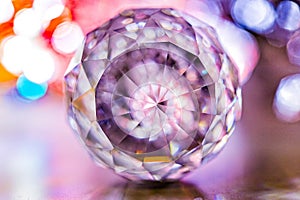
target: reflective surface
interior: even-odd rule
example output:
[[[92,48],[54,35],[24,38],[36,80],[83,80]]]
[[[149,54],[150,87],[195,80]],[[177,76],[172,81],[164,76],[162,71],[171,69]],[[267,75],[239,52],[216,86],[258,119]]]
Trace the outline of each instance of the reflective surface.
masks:
[[[289,74],[299,72],[299,68],[290,64],[284,50],[269,46],[265,40],[258,39],[262,53],[261,59],[252,77],[243,89],[244,107],[242,118],[227,146],[216,159],[185,177],[182,181],[193,186],[174,186],[173,185],[165,197],[164,187],[152,190],[153,184],[148,188],[141,189],[137,186],[133,186],[110,171],[95,166],[69,128],[65,116],[65,107],[61,97],[50,92],[48,96],[34,103],[29,104],[15,98],[15,92],[1,85],[0,136],[0,199],[48,199],[52,200],[77,199],[101,199],[105,197],[114,199],[125,192],[129,199],[139,199],[139,195],[149,194],[146,198],[177,199],[171,196],[177,187],[178,195],[181,199],[193,199],[196,194],[205,199],[295,199],[299,198],[300,176],[300,149],[299,145],[300,137],[300,123],[291,124],[280,122],[275,116],[272,110],[272,104],[276,89],[281,78]]]
[[[165,200],[169,199],[176,200],[191,200],[198,199],[198,200],[206,198],[202,192],[194,185],[185,183],[168,183],[166,184],[149,182],[141,184],[132,183],[120,184],[108,189],[104,191],[96,192],[92,195],[91,194],[90,200],[100,199],[107,200],[124,200],[122,199],[131,200],[137,200],[141,199],[146,200],[158,200],[156,199]]]
[[[65,75],[66,94],[68,101],[68,114],[72,128],[80,137],[88,151],[99,165],[112,169],[117,173],[131,180],[178,180],[184,175],[216,156],[227,142],[234,128],[236,120],[240,118],[240,105],[241,99],[238,78],[238,72],[219,44],[215,30],[197,19],[173,9],[137,9],[124,11],[104,25],[87,34],[84,46],[77,52],[82,52],[80,56],[76,55],[73,59],[78,61],[71,71]]]

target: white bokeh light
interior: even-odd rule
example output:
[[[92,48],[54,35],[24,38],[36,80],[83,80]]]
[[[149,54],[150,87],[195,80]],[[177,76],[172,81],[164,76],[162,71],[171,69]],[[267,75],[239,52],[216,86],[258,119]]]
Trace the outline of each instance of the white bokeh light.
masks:
[[[24,74],[27,79],[33,82],[38,84],[43,83],[49,81],[52,77],[55,71],[55,63],[54,59],[52,55],[48,50],[38,46],[34,46],[36,47],[31,49],[31,58],[28,64],[29,65],[24,66],[23,71]]]
[[[243,20],[243,23],[247,26],[256,26],[263,22],[263,21],[266,17],[268,14],[268,9],[265,5],[264,1],[258,0],[259,1],[250,0],[246,3],[245,1],[239,0],[241,1],[236,1],[233,7],[233,10],[237,9],[239,12],[234,14],[240,14],[239,17],[240,20]],[[243,10],[239,10],[242,9],[243,7]]]
[[[43,83],[51,79],[54,73],[55,69],[55,64],[56,64],[52,55],[47,48],[42,47],[41,44],[35,41],[31,40],[26,37],[22,36],[13,36],[4,40],[2,47],[1,61],[3,65],[7,70],[13,74],[19,75],[23,72],[27,79],[33,82],[38,84]]]
[[[42,22],[39,15],[38,14],[34,9],[30,8],[26,8],[19,11],[16,15],[14,20],[14,24],[13,29],[16,34],[19,35],[25,36],[31,38],[38,36],[41,32],[42,28]]]
[[[51,20],[56,18],[60,16],[63,12],[65,8],[65,7],[64,3],[60,0],[34,0],[33,5],[33,7],[35,10],[39,15],[42,20],[43,24],[48,24]]]
[[[271,32],[276,18],[276,13],[273,6],[269,1],[265,0],[236,0],[235,2],[234,0],[231,10],[231,14],[235,21],[239,24],[245,27],[250,30],[260,34],[263,33],[267,33]]]
[[[64,5],[63,1],[61,0],[34,0],[33,3],[33,7],[35,10],[39,10],[44,11],[50,8],[55,5]]]
[[[8,21],[13,17],[14,13],[14,7],[11,0],[1,0],[0,3],[0,23],[3,23]]]
[[[277,89],[274,101],[274,110],[277,117],[282,120],[288,122],[295,122],[299,120],[300,120],[300,74],[295,74],[286,77],[282,79]]]
[[[56,4],[48,8],[43,16],[43,21],[51,21],[51,20],[56,18],[60,16],[63,12],[65,8],[66,7],[62,4]]]
[[[84,35],[81,28],[77,23],[73,22],[64,22],[57,26],[53,34],[52,39],[52,45],[55,50],[60,53],[65,54],[69,54],[75,52],[82,43],[84,38]]]
[[[1,46],[2,50],[1,61],[6,70],[12,73],[13,74],[18,75],[23,72],[23,67],[29,62],[30,56],[30,51],[29,51],[32,47],[32,43],[28,38],[21,36],[13,36],[4,40]]]

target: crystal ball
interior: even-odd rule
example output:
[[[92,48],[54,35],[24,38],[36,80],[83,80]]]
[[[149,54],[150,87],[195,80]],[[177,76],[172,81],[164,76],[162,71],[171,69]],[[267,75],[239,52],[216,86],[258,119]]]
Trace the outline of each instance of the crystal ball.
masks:
[[[65,90],[67,99],[69,122],[87,150],[97,164],[112,169],[118,174],[131,180],[139,180],[162,181],[177,180],[217,155],[227,142],[240,115],[241,101],[238,80],[238,72],[223,50],[219,43],[214,29],[197,19],[182,12],[171,9],[137,9],[124,11],[106,23],[87,34],[83,45],[77,52],[70,64],[65,76]]]

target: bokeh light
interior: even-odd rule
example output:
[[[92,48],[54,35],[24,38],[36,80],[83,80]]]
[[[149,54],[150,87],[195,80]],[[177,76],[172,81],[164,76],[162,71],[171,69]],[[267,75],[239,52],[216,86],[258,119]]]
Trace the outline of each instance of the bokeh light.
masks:
[[[11,0],[1,0],[0,3],[0,24],[8,21],[13,17],[14,13],[14,7]]]
[[[42,35],[43,35],[43,37],[49,40],[52,38],[52,35],[58,25],[64,22],[69,21],[69,22],[72,21],[72,15],[70,9],[66,7],[64,7],[64,9],[61,14],[57,17],[52,19],[48,24],[48,25],[45,29]]]
[[[231,14],[235,22],[248,29],[256,33],[263,34],[271,32],[275,22],[276,17],[276,13],[273,6],[269,1],[265,0],[247,0],[249,1],[241,0],[237,0],[233,2],[231,10]]]
[[[39,13],[41,13],[41,15],[44,15],[45,19],[50,20],[51,20],[61,15],[64,9],[64,3],[60,0],[34,0],[33,5],[33,9],[34,9]]]
[[[256,39],[248,32],[238,27],[232,22],[223,18],[226,14],[222,8],[220,2],[210,1],[206,0],[202,2],[195,0],[188,0],[186,6],[184,10],[190,14],[204,21],[214,28],[218,35],[219,40],[224,49],[235,65],[238,69],[239,73],[239,80],[241,84],[245,84],[250,77],[258,62],[260,55],[259,48]],[[210,9],[212,7],[215,9]]]
[[[51,21],[52,20],[59,17],[63,12],[65,8],[65,6],[61,0],[34,0],[33,4],[33,8],[39,16],[40,20],[42,21],[42,25],[44,29],[47,28],[47,27]]]
[[[41,84],[39,84],[32,82],[29,80],[23,75],[19,76],[16,86],[16,88],[21,97],[22,97],[29,100],[36,100],[42,98],[46,93],[48,88],[48,84],[46,82]]]
[[[36,46],[30,49],[30,58],[28,64],[23,66],[23,72],[27,79],[38,84],[49,81],[52,77],[55,71],[55,62],[53,57],[50,52],[46,49],[44,49],[36,45]]]
[[[84,35],[82,31],[80,26],[77,23],[73,22],[65,22],[59,25],[58,25],[53,34],[52,39],[52,44],[54,49],[58,52],[64,54],[69,54],[75,52],[82,43],[84,38]]]
[[[32,43],[27,37],[19,36],[11,36],[13,37],[9,37],[4,40],[3,40],[1,45],[2,49],[1,61],[6,70],[13,74],[18,75],[22,73],[24,65],[28,64],[29,63],[30,55],[30,50],[32,47]]]
[[[300,10],[298,4],[292,1],[281,1],[277,7],[277,24],[282,28],[290,31],[294,31],[298,29],[300,26]]]
[[[274,110],[277,117],[283,121],[290,122],[294,122],[300,120],[300,100],[299,102],[300,96],[300,74],[295,74],[286,77],[281,80],[276,92],[276,94],[274,100]]]
[[[20,35],[25,36],[31,38],[35,37],[39,35],[42,29],[42,22],[38,14],[34,9],[30,8],[26,8],[19,11],[16,15],[14,21],[14,28],[13,26],[14,32],[18,35]]]
[[[27,80],[37,85],[41,84],[60,85],[65,70],[70,58],[83,39],[84,35],[79,25],[73,20],[71,8],[73,4],[66,0],[0,0],[0,73],[0,83],[12,80],[17,80],[18,76],[22,75]],[[8,82],[11,84],[17,82]]]
[[[288,42],[287,45],[287,52],[289,60],[291,63],[296,65],[300,65],[300,32],[298,31],[299,32],[295,32]]]
[[[0,62],[0,83],[3,82],[12,81],[10,80],[15,80],[16,78],[17,77],[7,71]]]
[[[286,45],[293,33],[293,32],[290,31],[285,29],[281,28],[276,24],[273,31],[270,33],[265,35],[268,42],[270,44],[273,46],[278,47],[284,47]]]

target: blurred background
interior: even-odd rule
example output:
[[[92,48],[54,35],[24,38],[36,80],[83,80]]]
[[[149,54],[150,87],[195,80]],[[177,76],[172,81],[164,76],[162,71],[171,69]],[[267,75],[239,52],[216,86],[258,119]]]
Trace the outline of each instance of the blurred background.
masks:
[[[158,1],[136,0],[0,0],[0,7],[0,199],[36,200],[51,199],[169,199],[300,199],[300,67],[300,35],[298,31],[300,26],[299,1],[235,0],[162,0]],[[74,53],[82,43],[85,34],[94,29],[124,9],[139,7],[170,7],[185,11],[214,27],[218,33],[220,42],[228,55],[239,70],[239,74],[243,99],[243,114],[231,139],[224,150],[215,159],[184,178],[180,184],[166,185],[134,185],[115,175],[111,171],[95,166],[69,127],[67,120],[63,92],[63,76]]]

